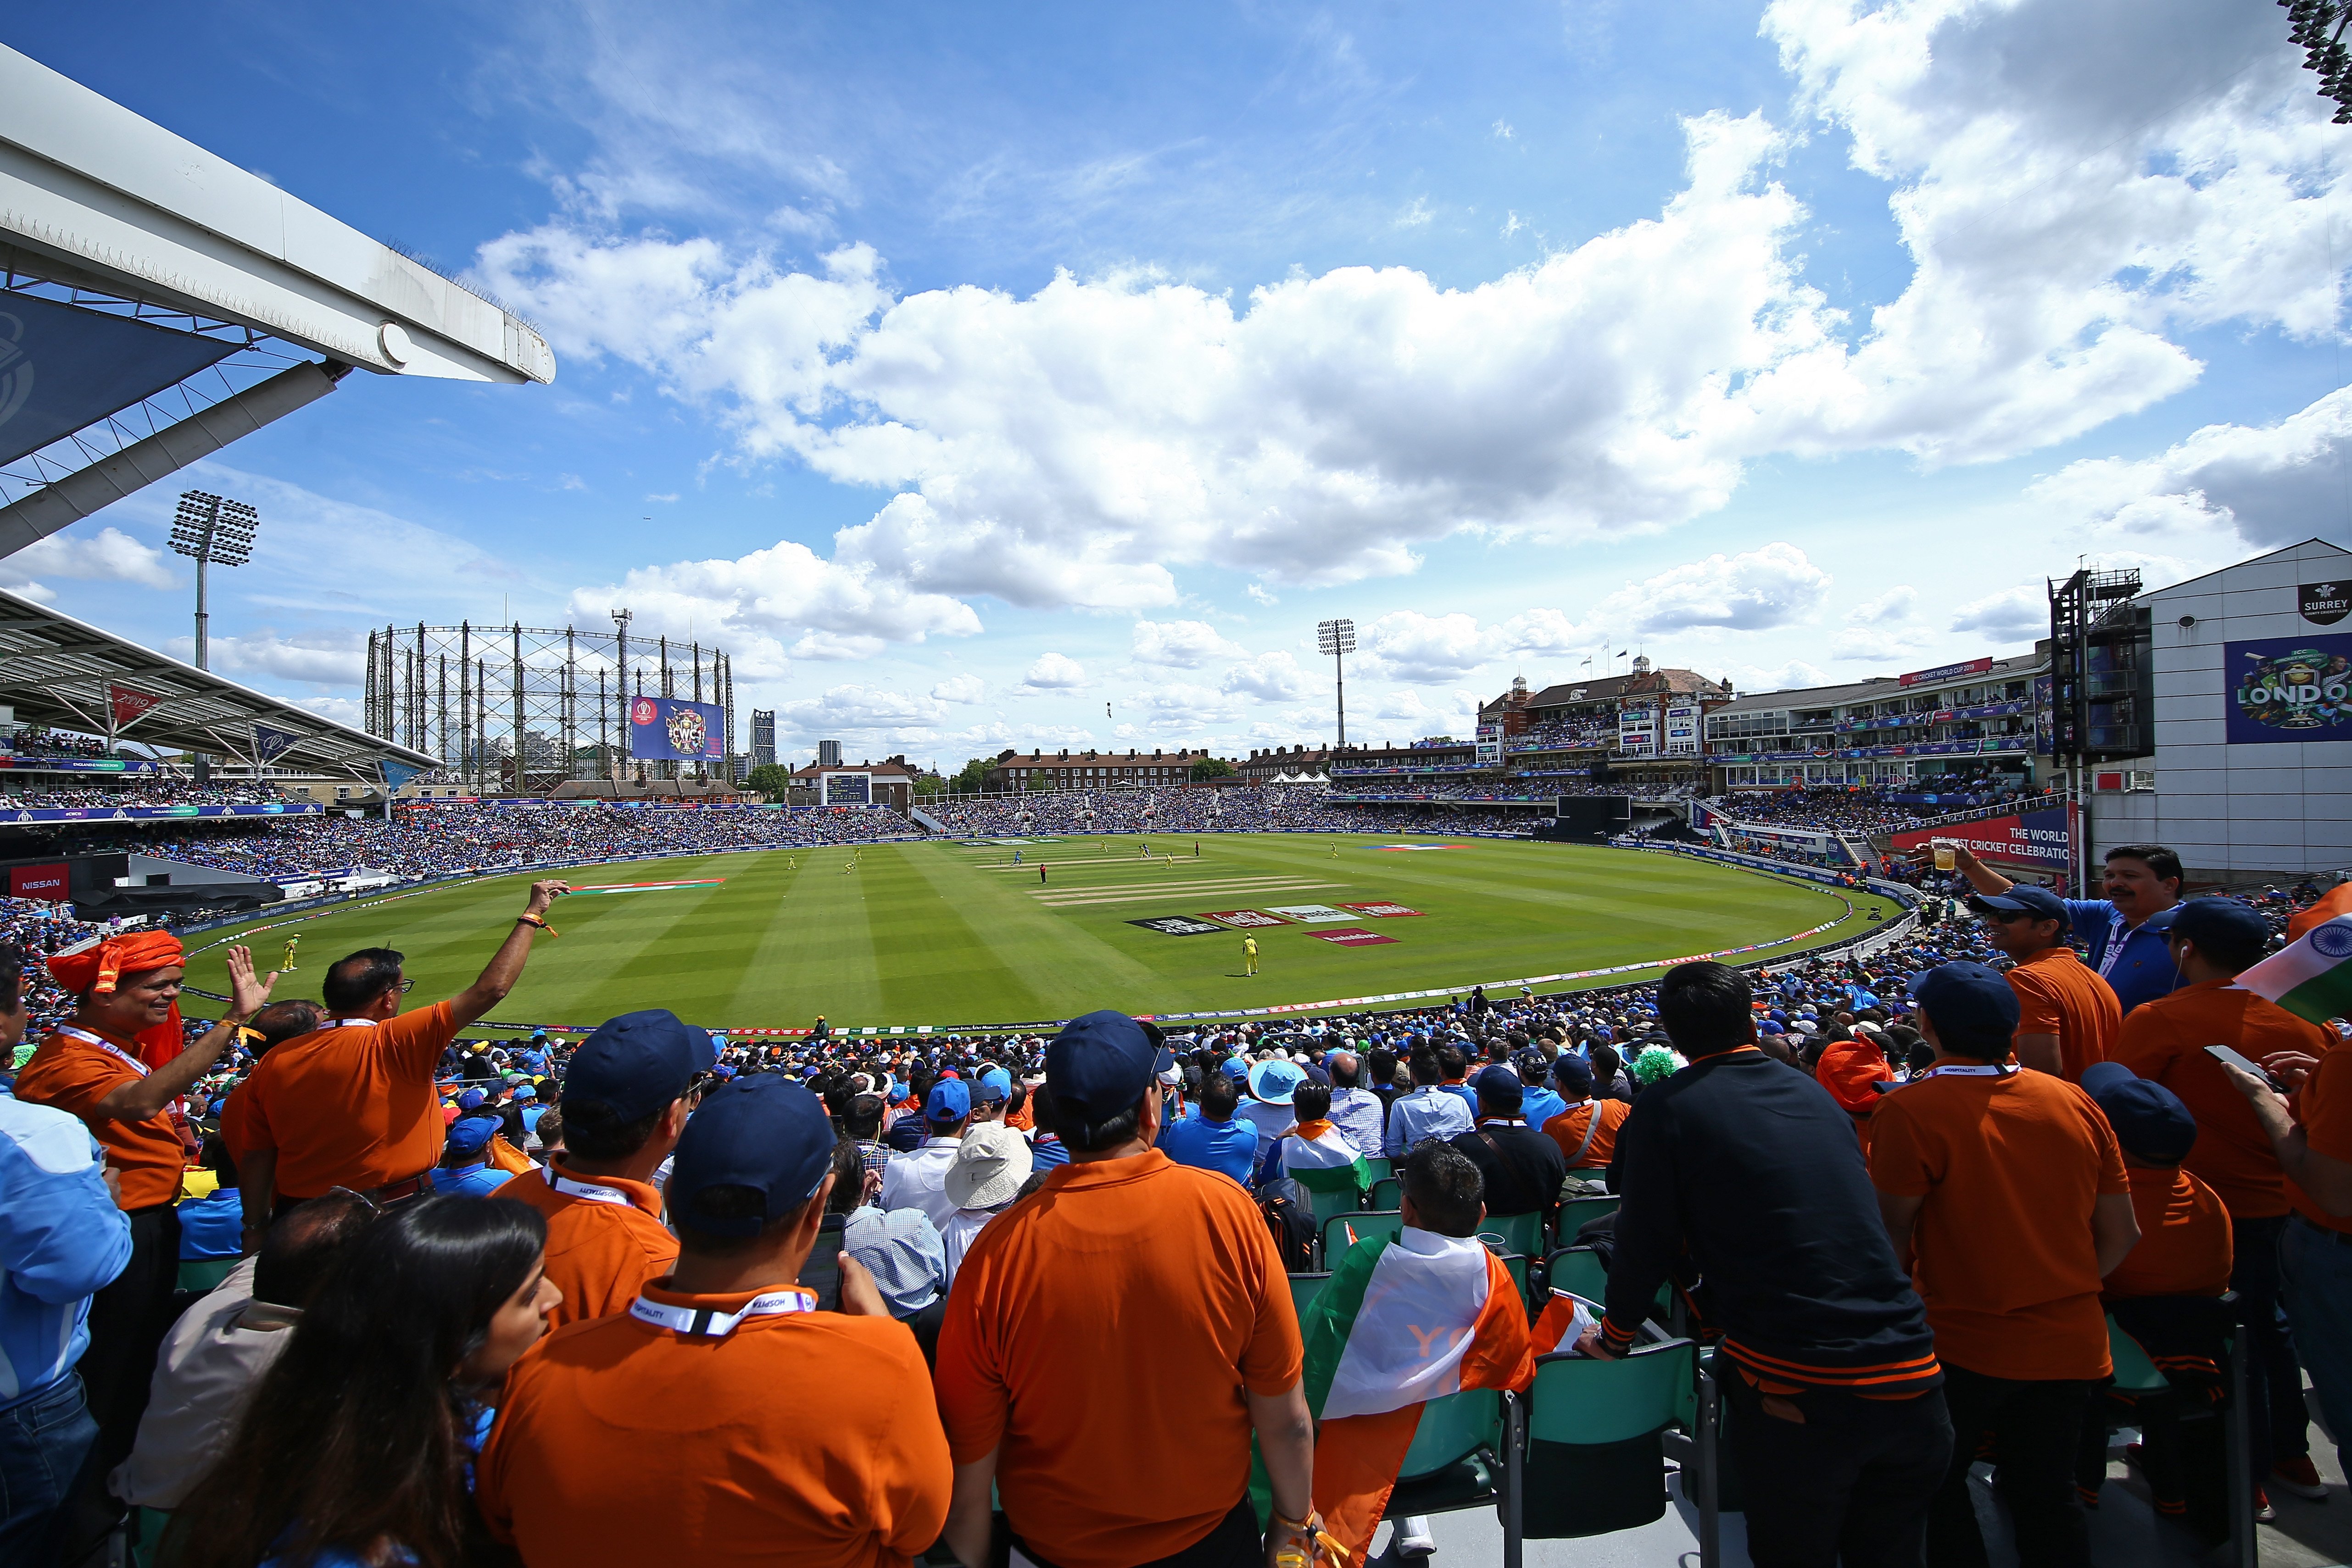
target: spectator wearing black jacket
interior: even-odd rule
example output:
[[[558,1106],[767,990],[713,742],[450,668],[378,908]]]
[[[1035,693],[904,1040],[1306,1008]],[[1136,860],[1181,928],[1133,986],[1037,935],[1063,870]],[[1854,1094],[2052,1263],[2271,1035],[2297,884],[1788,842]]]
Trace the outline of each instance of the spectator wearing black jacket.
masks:
[[[1942,1380],[1923,1305],[1898,1264],[1849,1120],[1824,1089],[1755,1048],[1750,984],[1743,974],[1717,963],[1686,963],[1662,979],[1658,1012],[1672,1042],[1692,1063],[1640,1095],[1620,1133],[1615,1174],[1622,1182],[1604,1319],[1577,1344],[1587,1354],[1623,1354],[1663,1281],[1685,1252],[1706,1279],[1722,1331],[1719,1381],[1730,1410],[1726,1434],[1746,1500],[1749,1553],[1759,1568],[1888,1568],[1922,1560],[1927,1511],[1951,1452],[1952,1429],[1937,1390]]]
[[[1567,1172],[1565,1157],[1556,1143],[1538,1130],[1529,1128],[1520,1114],[1524,1084],[1508,1066],[1494,1065],[1483,1069],[1473,1083],[1478,1104],[1476,1126],[1451,1140],[1453,1145],[1477,1165],[1483,1179],[1486,1213],[1496,1217],[1549,1211],[1558,1204]]]

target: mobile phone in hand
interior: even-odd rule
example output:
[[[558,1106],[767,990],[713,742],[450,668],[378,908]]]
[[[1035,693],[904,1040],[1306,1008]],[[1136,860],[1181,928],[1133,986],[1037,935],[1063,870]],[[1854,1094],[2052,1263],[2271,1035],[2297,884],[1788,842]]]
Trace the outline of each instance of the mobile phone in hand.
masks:
[[[2249,1073],[2271,1084],[2274,1089],[2279,1087],[2277,1082],[2259,1064],[2227,1045],[2212,1044],[2203,1048],[2208,1053],[2221,1062]]]

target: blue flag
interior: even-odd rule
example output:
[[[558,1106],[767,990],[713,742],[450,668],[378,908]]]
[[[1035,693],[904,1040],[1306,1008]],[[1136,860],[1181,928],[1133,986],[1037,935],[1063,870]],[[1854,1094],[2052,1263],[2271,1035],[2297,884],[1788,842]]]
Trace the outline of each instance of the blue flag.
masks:
[[[279,758],[305,737],[301,735],[278,729],[256,722],[253,726],[254,756],[257,767],[265,766]]]

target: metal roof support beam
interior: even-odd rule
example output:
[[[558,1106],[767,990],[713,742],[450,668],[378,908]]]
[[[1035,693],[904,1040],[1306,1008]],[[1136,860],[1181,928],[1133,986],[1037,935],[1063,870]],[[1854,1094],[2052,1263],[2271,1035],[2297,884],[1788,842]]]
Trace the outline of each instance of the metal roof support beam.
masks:
[[[306,361],[41,488],[0,509],[0,556],[10,555],[221,449],[236,440],[332,392],[349,366]]]

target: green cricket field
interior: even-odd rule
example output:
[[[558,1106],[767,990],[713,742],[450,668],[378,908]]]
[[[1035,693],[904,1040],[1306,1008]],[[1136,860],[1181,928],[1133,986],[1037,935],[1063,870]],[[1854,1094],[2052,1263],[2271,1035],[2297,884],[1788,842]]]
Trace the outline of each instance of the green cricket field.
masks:
[[[824,1013],[833,1027],[969,1027],[1052,1020],[1104,1006],[1151,1016],[1402,1006],[1533,978],[1539,992],[1634,981],[1681,957],[1769,945],[1740,957],[1778,957],[1853,936],[1898,912],[1889,901],[1662,853],[1549,842],[1370,835],[1157,835],[921,842],[744,852],[577,868],[558,873],[578,892],[557,902],[521,983],[492,1018],[521,1024],[584,1027],[629,1009],[662,1007],[709,1029],[801,1028]],[[299,937],[297,965],[275,994],[316,998],[325,967],[351,950],[381,945],[404,952],[417,1001],[453,994],[470,982],[510,928],[530,878],[518,874],[381,896],[207,932],[192,946],[190,985],[225,990],[224,946],[247,939],[261,968],[278,967],[288,937]],[[1244,937],[1255,939],[1259,973],[1246,973]]]

